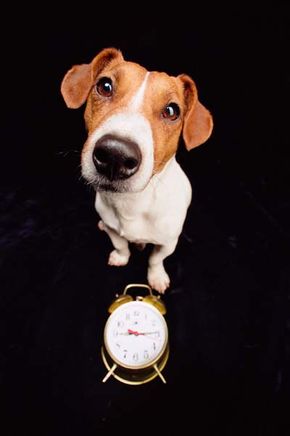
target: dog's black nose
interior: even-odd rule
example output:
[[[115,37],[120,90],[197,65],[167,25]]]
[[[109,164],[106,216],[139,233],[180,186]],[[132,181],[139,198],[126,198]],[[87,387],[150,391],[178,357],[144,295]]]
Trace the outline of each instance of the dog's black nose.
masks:
[[[141,162],[141,153],[139,148],[136,143],[127,139],[116,137],[112,135],[105,135],[96,142],[93,154],[93,161],[97,171],[101,174],[105,176],[111,181],[116,180],[127,179],[137,172]]]

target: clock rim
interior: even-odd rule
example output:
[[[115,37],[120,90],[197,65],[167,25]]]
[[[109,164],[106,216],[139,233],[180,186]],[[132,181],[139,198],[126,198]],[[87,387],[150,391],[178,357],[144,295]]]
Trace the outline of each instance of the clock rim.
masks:
[[[118,365],[126,369],[135,370],[144,369],[155,365],[161,358],[165,352],[168,344],[168,327],[165,319],[158,309],[157,309],[151,304],[146,302],[140,301],[131,301],[123,304],[114,310],[114,311],[108,318],[105,325],[103,338],[104,342],[104,346],[107,352],[113,361]],[[141,365],[132,365],[126,364],[122,362],[111,353],[106,336],[106,332],[107,332],[110,321],[116,313],[124,309],[128,305],[132,306],[133,304],[138,306],[139,305],[147,306],[149,309],[154,311],[160,318],[161,322],[163,325],[165,334],[163,346],[157,356],[151,361]]]

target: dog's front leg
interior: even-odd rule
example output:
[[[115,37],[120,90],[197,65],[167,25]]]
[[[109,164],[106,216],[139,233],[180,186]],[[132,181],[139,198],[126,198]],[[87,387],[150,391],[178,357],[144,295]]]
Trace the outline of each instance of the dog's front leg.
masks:
[[[165,245],[156,245],[153,250],[149,258],[149,263],[147,279],[151,287],[161,293],[164,293],[167,288],[169,287],[170,281],[169,277],[164,268],[163,264],[163,260],[167,257],[174,252],[178,240],[177,239]]]
[[[128,246],[128,242],[125,238],[121,237],[118,233],[104,224],[101,219],[98,224],[99,229],[106,232],[108,234],[115,249],[111,252],[108,260],[108,264],[114,266],[123,266],[127,264],[130,256],[130,252]]]

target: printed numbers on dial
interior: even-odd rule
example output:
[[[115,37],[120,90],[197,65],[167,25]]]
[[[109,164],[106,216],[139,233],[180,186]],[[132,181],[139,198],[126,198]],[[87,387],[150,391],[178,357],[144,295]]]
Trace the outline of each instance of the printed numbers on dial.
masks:
[[[162,315],[156,308],[149,304],[141,301],[134,301],[119,306],[111,315],[106,324],[104,337],[106,348],[112,358],[124,367],[135,368],[148,366],[157,360],[162,354],[166,346],[168,333],[166,323]]]

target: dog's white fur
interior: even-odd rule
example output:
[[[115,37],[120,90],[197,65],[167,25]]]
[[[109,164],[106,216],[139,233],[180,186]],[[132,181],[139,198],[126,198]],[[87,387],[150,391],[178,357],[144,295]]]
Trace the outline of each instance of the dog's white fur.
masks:
[[[99,192],[96,196],[96,209],[103,220],[99,223],[100,229],[106,231],[110,237],[115,249],[110,255],[109,264],[114,265],[123,265],[127,264],[130,254],[127,241],[143,244],[150,243],[156,244],[149,259],[148,281],[151,286],[160,292],[164,292],[169,285],[169,278],[163,266],[163,260],[174,252],[186,215],[187,209],[191,200],[191,187],[188,179],[173,156],[160,173],[153,176],[143,191],[136,193],[119,193]]]
[[[148,281],[151,287],[162,293],[168,288],[170,281],[163,265],[164,259],[174,252],[191,200],[191,187],[188,179],[176,160],[174,151],[178,147],[172,149],[172,142],[167,149],[172,151],[161,166],[161,170],[155,171],[154,158],[157,144],[155,144],[153,127],[158,129],[159,124],[162,132],[162,122],[156,118],[153,112],[147,117],[143,107],[146,91],[151,73],[136,64],[126,63],[120,52],[115,49],[104,49],[91,63],[73,67],[66,75],[62,83],[62,93],[69,108],[79,108],[90,95],[90,100],[85,114],[86,122],[89,127],[89,135],[82,154],[82,173],[85,179],[97,189],[95,207],[101,218],[99,228],[108,234],[114,247],[109,257],[109,264],[119,266],[127,264],[130,256],[129,242],[140,244],[153,243],[155,246],[149,258]],[[141,164],[136,173],[127,179],[112,182],[107,191],[102,186],[102,176],[97,173],[92,158],[96,142],[105,135],[110,135],[136,143],[141,153]],[[173,79],[166,75],[169,88],[169,97],[177,82],[185,100],[182,104],[183,135],[188,150],[206,141],[212,130],[212,119],[210,114],[197,99],[197,92],[193,80],[184,74]],[[103,68],[114,77],[114,70],[110,70],[110,62],[117,69],[120,65],[121,71],[125,64],[128,72],[131,67],[140,86],[134,88],[134,94],[126,104],[118,102],[114,107],[115,100],[104,100],[98,95],[99,104],[107,104],[105,115],[96,115],[97,122],[94,128],[93,95],[92,87],[96,81],[96,75],[101,73]],[[159,73],[158,79],[164,88],[164,73]],[[158,103],[158,95],[151,92],[150,96]],[[130,90],[130,81],[127,80],[126,89]],[[156,73],[152,73],[152,80],[155,81]],[[166,149],[167,145],[165,141],[161,146]],[[160,110],[165,103],[160,101]]]

